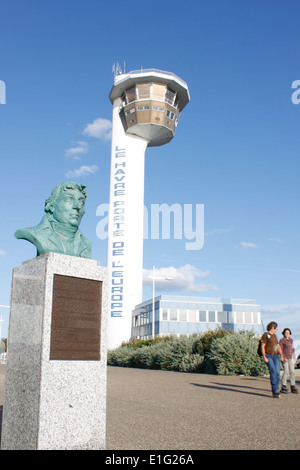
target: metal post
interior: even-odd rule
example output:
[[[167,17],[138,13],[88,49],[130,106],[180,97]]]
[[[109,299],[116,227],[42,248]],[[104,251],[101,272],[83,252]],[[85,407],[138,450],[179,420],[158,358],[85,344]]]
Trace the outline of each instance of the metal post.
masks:
[[[154,339],[155,335],[155,266],[153,266],[153,284],[152,301],[152,339]]]

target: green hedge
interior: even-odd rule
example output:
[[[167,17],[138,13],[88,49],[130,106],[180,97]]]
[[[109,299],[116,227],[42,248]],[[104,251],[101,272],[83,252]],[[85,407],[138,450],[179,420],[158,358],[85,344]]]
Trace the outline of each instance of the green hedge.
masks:
[[[252,332],[242,331],[231,336],[215,339],[212,343],[208,356],[214,363],[218,374],[223,375],[236,375],[240,374],[250,376],[258,376],[268,374],[268,368],[257,353],[258,339]]]
[[[108,351],[108,365],[116,366],[167,370],[185,372],[210,373],[225,375],[234,375],[239,374],[259,376],[267,374],[267,367],[256,353],[259,339],[253,332],[243,331],[236,333],[219,328],[197,335],[175,337],[171,336],[157,337],[153,340],[144,341],[135,339],[127,343],[123,343],[120,348]]]

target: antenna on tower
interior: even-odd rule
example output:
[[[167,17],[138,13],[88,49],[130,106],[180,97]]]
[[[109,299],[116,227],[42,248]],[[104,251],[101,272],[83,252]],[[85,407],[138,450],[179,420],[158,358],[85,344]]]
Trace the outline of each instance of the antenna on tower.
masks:
[[[112,72],[114,75],[115,76],[123,74],[123,72],[120,65],[118,61],[118,60],[117,58],[117,62],[114,63],[112,68]],[[125,61],[124,63],[124,72],[125,70]]]

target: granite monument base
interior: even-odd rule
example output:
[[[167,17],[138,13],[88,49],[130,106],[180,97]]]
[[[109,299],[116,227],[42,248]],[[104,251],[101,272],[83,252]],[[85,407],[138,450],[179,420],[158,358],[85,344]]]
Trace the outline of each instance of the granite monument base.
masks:
[[[54,253],[47,253],[27,261],[13,270],[6,374],[3,415],[1,448],[8,450],[26,449],[47,450],[97,450],[105,448],[106,411],[106,336],[108,303],[107,268],[101,267],[98,261]]]

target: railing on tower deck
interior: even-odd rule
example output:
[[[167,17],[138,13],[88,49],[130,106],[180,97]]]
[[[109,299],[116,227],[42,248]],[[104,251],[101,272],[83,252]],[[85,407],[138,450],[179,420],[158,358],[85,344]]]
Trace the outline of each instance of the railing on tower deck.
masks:
[[[174,78],[187,86],[186,82],[179,77],[175,74],[171,72],[161,70],[153,68],[148,69],[144,69],[142,68],[139,70],[135,70],[128,72],[125,73],[125,75],[135,75],[143,73],[148,74],[152,73],[156,73],[166,75],[170,77],[170,78]]]

